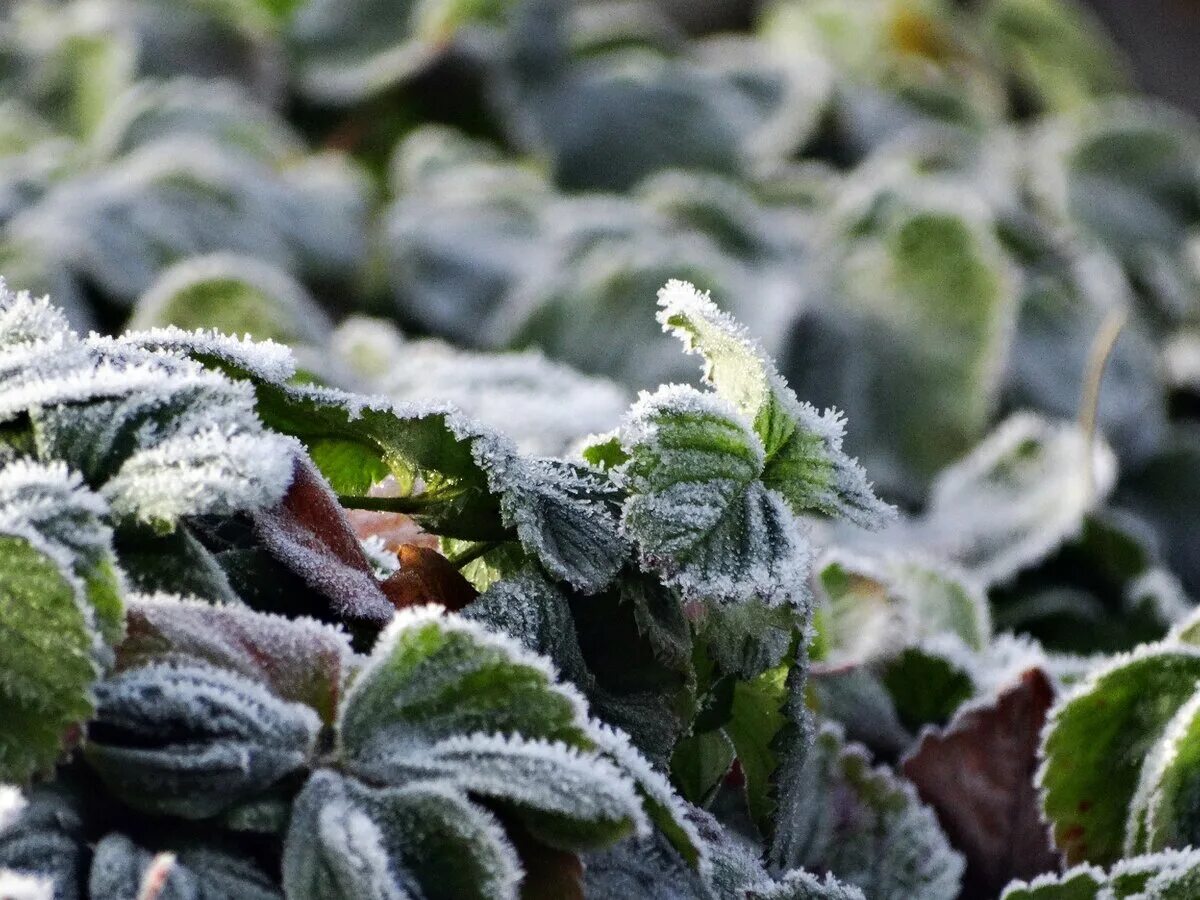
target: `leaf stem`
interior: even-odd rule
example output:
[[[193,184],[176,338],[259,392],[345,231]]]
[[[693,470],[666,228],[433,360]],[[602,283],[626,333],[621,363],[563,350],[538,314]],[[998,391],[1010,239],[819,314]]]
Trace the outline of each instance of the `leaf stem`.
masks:
[[[418,496],[392,497],[377,497],[361,496],[338,494],[338,501],[342,507],[381,512],[388,512],[406,514],[413,514],[425,511],[437,503],[437,499]]]
[[[476,542],[457,553],[448,555],[447,559],[450,564],[459,569],[483,556],[500,545],[501,541],[481,541]]]
[[[1099,403],[1104,372],[1120,335],[1128,319],[1129,311],[1123,307],[1109,312],[1099,327],[1090,350],[1086,368],[1078,418],[1079,426],[1084,436],[1087,450],[1085,457],[1085,476],[1089,491],[1094,491],[1093,474],[1093,450],[1097,431]]]

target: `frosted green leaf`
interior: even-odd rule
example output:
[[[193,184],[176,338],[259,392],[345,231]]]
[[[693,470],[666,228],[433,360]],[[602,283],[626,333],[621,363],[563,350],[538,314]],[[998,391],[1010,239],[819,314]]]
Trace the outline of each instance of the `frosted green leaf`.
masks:
[[[1127,842],[1138,836],[1139,822],[1130,818],[1130,806],[1137,795],[1145,759],[1162,739],[1173,717],[1193,697],[1200,674],[1200,651],[1184,646],[1169,648],[1148,648],[1116,659],[1093,674],[1052,710],[1043,736],[1038,782],[1043,792],[1043,810],[1053,826],[1054,839],[1070,861],[1108,864],[1123,856]]]
[[[797,392],[817,405],[835,405],[849,417],[860,461],[880,484],[902,496],[921,497],[936,472],[972,447],[990,425],[997,406],[1019,300],[1017,272],[998,239],[994,208],[973,186],[922,180],[887,181],[890,170],[881,163],[882,172],[860,175],[863,187],[844,193],[813,256],[821,261],[813,274],[812,303],[803,311],[790,336],[790,350],[781,365]]]
[[[92,609],[92,623],[107,646],[119,641],[123,634],[122,595],[126,588],[112,548],[112,531],[104,520],[108,511],[103,500],[85,487],[81,478],[59,462],[43,465],[17,460],[0,470],[0,533],[27,539],[36,550],[49,556]],[[110,661],[107,649],[98,647],[98,661]]]
[[[155,900],[282,900],[282,894],[266,874],[249,861],[217,850],[198,847],[155,853],[137,845],[122,834],[112,832],[96,844],[89,877],[90,895],[94,897],[129,898],[151,897]]]
[[[59,182],[35,205],[21,212],[8,226],[13,240],[31,242],[75,275],[94,284],[120,304],[130,306],[166,267],[188,256],[224,251],[255,256],[298,275],[322,282],[349,278],[360,264],[365,245],[365,187],[345,162],[326,156],[310,157],[282,171],[235,151],[224,150],[210,141],[173,136],[144,145],[106,167]]]
[[[493,23],[502,21],[509,7],[503,0],[436,0],[420,3],[409,0],[353,0],[344,3],[331,0],[309,0],[301,5],[291,21],[289,38],[301,88],[314,99],[336,104],[347,104],[370,97],[410,78],[436,60],[461,27],[475,23]]]
[[[1085,515],[1096,507],[1111,490],[1116,480],[1116,460],[1107,445],[1097,439],[1093,445],[1075,423],[1050,421],[1030,414],[1018,414],[1001,425],[965,458],[942,472],[933,485],[926,514],[916,533],[926,551],[950,559],[987,585],[1008,581],[1020,571],[1037,562],[1081,531]]]
[[[385,222],[389,281],[397,306],[431,332],[469,345],[495,342],[480,325],[502,304],[509,290],[540,270],[551,250],[546,219],[554,196],[545,175],[515,161],[503,160],[495,146],[472,141],[458,132],[438,126],[424,126],[401,141],[392,157],[391,172],[395,201],[387,210]]]
[[[553,575],[591,594],[609,584],[628,555],[615,520],[616,492],[606,479],[585,467],[549,457],[523,457],[509,438],[461,415],[447,405],[395,404],[383,397],[287,383],[295,368],[290,355],[274,356],[279,345],[244,343],[207,334],[160,328],[123,339],[133,345],[184,352],[255,383],[258,413],[269,427],[305,441],[319,461],[336,466],[324,472],[339,493],[361,486],[364,467],[386,466],[405,490],[420,484],[422,491],[394,499],[427,529],[447,537],[480,540],[518,539]],[[332,434],[339,452],[323,454]]]
[[[489,354],[467,352],[433,340],[400,342],[399,337],[388,351],[385,369],[363,380],[367,389],[386,395],[397,403],[451,403],[469,416],[510,436],[524,453],[563,455],[585,436],[615,426],[628,406],[628,392],[603,378],[585,376],[564,365],[547,359],[538,350]],[[343,324],[333,338],[339,354],[350,364],[380,341],[380,330],[393,327],[377,320],[357,319]]]
[[[1063,873],[1047,873],[1027,882],[1014,882],[1005,889],[1000,900],[1184,900],[1195,895],[1200,869],[1200,852],[1187,848],[1121,859],[1108,871],[1086,864],[1072,868]]]
[[[6,711],[0,725],[0,778],[19,782],[51,768],[64,747],[78,737],[70,734],[92,711],[92,683],[112,661],[111,645],[123,632],[122,580],[111,549],[111,532],[101,519],[106,511],[104,503],[61,464],[44,466],[19,460],[0,469],[0,653],[5,667],[0,676],[0,703]]]
[[[281,164],[302,152],[302,142],[287,123],[272,110],[254,102],[243,88],[234,82],[216,79],[208,80],[183,77],[165,81],[139,81],[115,99],[89,141],[91,153],[101,160],[113,160],[162,138],[186,136],[194,140],[210,139],[225,149],[239,152],[267,163]]]
[[[148,351],[126,340],[96,336],[80,340],[48,302],[0,289],[0,422],[30,417],[37,455],[43,459],[62,459],[100,489],[117,517],[130,517],[169,531],[181,516],[246,512],[276,503],[290,484],[296,448],[292,440],[265,430],[254,411],[252,389],[177,353]],[[193,341],[207,345],[224,341],[233,353],[248,353],[247,346],[235,340],[200,334]],[[256,352],[262,366],[277,370],[281,364],[276,344]]]
[[[185,329],[216,329],[226,334],[251,335],[260,340],[271,340],[286,344],[325,344],[333,328],[324,311],[298,282],[285,272],[256,258],[231,254],[215,254],[186,259],[166,270],[138,300],[128,324],[130,329],[144,329],[172,325]]]
[[[984,34],[998,49],[1027,92],[1035,97],[1044,108],[1053,111],[1079,107],[1099,96],[1128,91],[1128,76],[1120,52],[1098,22],[1081,3],[1046,0],[991,0],[982,10]]]
[[[554,683],[556,674],[549,664],[506,637],[492,634],[460,617],[440,615],[439,608],[425,607],[401,612],[381,637],[371,658],[346,696],[339,722],[341,750],[349,772],[374,784],[407,784],[417,781],[438,781],[474,797],[485,798],[514,814],[539,841],[565,850],[602,846],[647,825],[641,802],[626,772],[639,758],[611,760],[587,719],[583,700],[571,687]]]
[[[1200,783],[1200,693],[1199,691],[1178,709],[1143,763],[1137,788],[1130,805],[1129,816],[1126,826],[1125,854],[1148,853],[1166,849],[1200,845],[1200,826],[1194,802]]]
[[[1073,868],[1062,874],[1048,873],[1037,878],[1030,882],[1014,882],[1007,887],[1002,895],[1002,900],[1095,900],[1104,883],[1106,873],[1094,867],[1086,865]]]
[[[1144,285],[1150,302],[1172,322],[1187,319],[1188,299],[1195,290],[1195,277],[1182,257],[1189,236],[1196,225],[1198,212],[1194,198],[1200,179],[1196,168],[1200,157],[1200,134],[1194,121],[1161,104],[1117,97],[1047,122],[1035,136],[1035,145],[1030,154],[1033,191],[1038,201],[1060,221],[1099,239],[1119,256],[1136,283]]]
[[[498,819],[445,784],[435,782],[376,789],[328,770],[316,772],[297,799],[283,855],[283,883],[288,897],[297,900],[402,900],[416,896],[435,898],[515,898],[523,871]]]
[[[152,665],[120,673],[97,686],[96,716],[90,726],[85,758],[109,790],[131,806],[146,812],[195,819],[207,818],[267,788],[280,779],[310,763],[321,722],[310,707],[281,700],[256,683],[240,675],[207,666]]]
[[[567,600],[562,591],[533,566],[526,566],[510,576],[495,581],[472,603],[463,611],[464,618],[478,622],[493,631],[502,632],[517,641],[528,650],[551,660],[560,674],[576,685],[586,687],[592,678],[580,650],[576,629]]]
[[[704,376],[717,392],[749,419],[765,450],[762,482],[779,492],[797,514],[812,512],[848,520],[865,527],[877,527],[895,515],[893,509],[877,500],[862,468],[842,450],[844,423],[835,412],[818,413],[812,406],[801,403],[760,346],[733,319],[719,310],[709,297],[685,282],[671,281],[659,292],[659,320],[665,329],[680,337],[688,351],[705,357]]]
[[[839,880],[861,888],[866,896],[883,900],[906,900],[913,897],[952,900],[958,896],[964,864],[940,830],[933,812],[920,803],[913,787],[884,768],[873,768],[861,747],[844,745],[839,729],[826,725],[818,733],[792,786],[799,799],[796,815],[777,824],[778,831],[772,852],[773,862],[782,867],[832,872]]]
[[[630,413],[622,432],[622,444],[630,459],[614,472],[628,493],[622,512],[622,529],[636,543],[643,568],[656,571],[686,596],[732,603],[757,598],[774,605],[805,597],[809,552],[808,540],[782,496],[762,482],[765,451],[749,423],[732,405],[716,397],[681,386],[671,386],[642,397]]]
[[[819,620],[825,656],[834,661],[868,662],[890,655],[905,646],[941,634],[957,636],[967,648],[978,651],[986,647],[991,635],[990,612],[983,592],[966,573],[945,564],[913,554],[892,553],[876,557],[858,556],[842,551],[831,551],[822,558],[817,578],[825,603]]]

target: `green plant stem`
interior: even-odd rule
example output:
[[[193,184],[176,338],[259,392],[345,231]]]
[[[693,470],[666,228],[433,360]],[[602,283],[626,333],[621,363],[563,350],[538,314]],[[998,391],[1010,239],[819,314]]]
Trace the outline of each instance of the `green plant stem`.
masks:
[[[1104,372],[1119,337],[1128,319],[1128,309],[1120,308],[1111,311],[1102,322],[1091,347],[1085,372],[1078,419],[1080,429],[1084,435],[1088,451],[1085,456],[1086,481],[1091,491],[1095,490],[1093,479],[1093,453],[1098,421],[1098,409]]]
[[[482,541],[474,543],[458,553],[447,556],[447,560],[455,567],[460,569],[471,562],[475,561],[500,545],[500,541]]]
[[[426,498],[418,496],[396,497],[377,497],[346,495],[338,494],[338,501],[342,507],[381,512],[389,512],[407,514],[415,514],[423,512],[433,506],[437,501],[431,498]]]

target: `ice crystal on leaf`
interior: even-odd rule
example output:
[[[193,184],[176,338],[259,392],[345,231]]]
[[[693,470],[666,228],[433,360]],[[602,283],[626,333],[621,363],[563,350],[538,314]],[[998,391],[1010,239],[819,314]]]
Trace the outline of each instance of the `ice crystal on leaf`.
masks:
[[[637,543],[643,565],[658,570],[686,595],[734,602],[758,597],[775,604],[802,595],[810,551],[807,540],[781,495],[763,483],[764,450],[742,414],[720,398],[678,385],[641,397],[623,427],[622,442],[629,459],[614,471],[629,494],[622,511],[622,527]]]
[[[249,511],[276,503],[289,483],[296,449],[288,439],[265,430],[255,414],[251,389],[176,353],[148,350],[125,341],[95,337],[79,340],[46,302],[4,290],[0,295],[0,421],[29,416],[39,457],[62,460],[78,470],[110,501],[115,513],[170,529],[182,516]],[[268,349],[256,356],[273,360]],[[221,345],[242,346],[231,339]]]
[[[750,422],[764,449],[763,482],[780,492],[797,514],[809,512],[845,519],[864,527],[879,527],[895,515],[894,509],[877,499],[862,467],[843,452],[844,420],[833,410],[823,414],[799,400],[762,349],[742,327],[690,284],[672,280],[659,292],[659,319],[664,329],[679,337],[688,351],[704,357],[704,377],[719,395],[737,407]]]
[[[50,768],[61,751],[69,730],[84,720],[92,710],[92,683],[111,662],[111,643],[119,639],[123,630],[122,581],[112,551],[110,529],[101,521],[107,506],[61,463],[46,465],[18,460],[0,468],[0,653],[6,664],[0,675],[0,703],[6,711],[0,723],[0,778],[20,780]]]

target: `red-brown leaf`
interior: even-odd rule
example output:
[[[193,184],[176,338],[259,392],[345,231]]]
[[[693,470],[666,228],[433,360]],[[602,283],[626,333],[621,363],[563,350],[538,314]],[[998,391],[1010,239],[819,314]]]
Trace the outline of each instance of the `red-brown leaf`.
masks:
[[[276,507],[255,515],[256,533],[268,551],[312,588],[330,601],[332,611],[344,620],[384,624],[391,620],[394,609],[381,587],[367,558],[336,497],[311,462],[302,457],[297,459],[292,483],[282,501]]]
[[[466,578],[441,554],[431,548],[409,544],[401,546],[397,553],[401,567],[383,583],[382,589],[397,609],[434,602],[452,611],[461,610],[475,600],[479,594]]]
[[[968,859],[962,898],[994,898],[1012,878],[1026,879],[1061,866],[1061,856],[1051,849],[1048,827],[1042,819],[1034,782],[1038,738],[1053,698],[1053,689],[1044,671],[1031,668],[989,705],[965,709],[944,729],[928,730],[902,764],[903,772],[915,785],[923,801],[932,806],[952,843]]]

